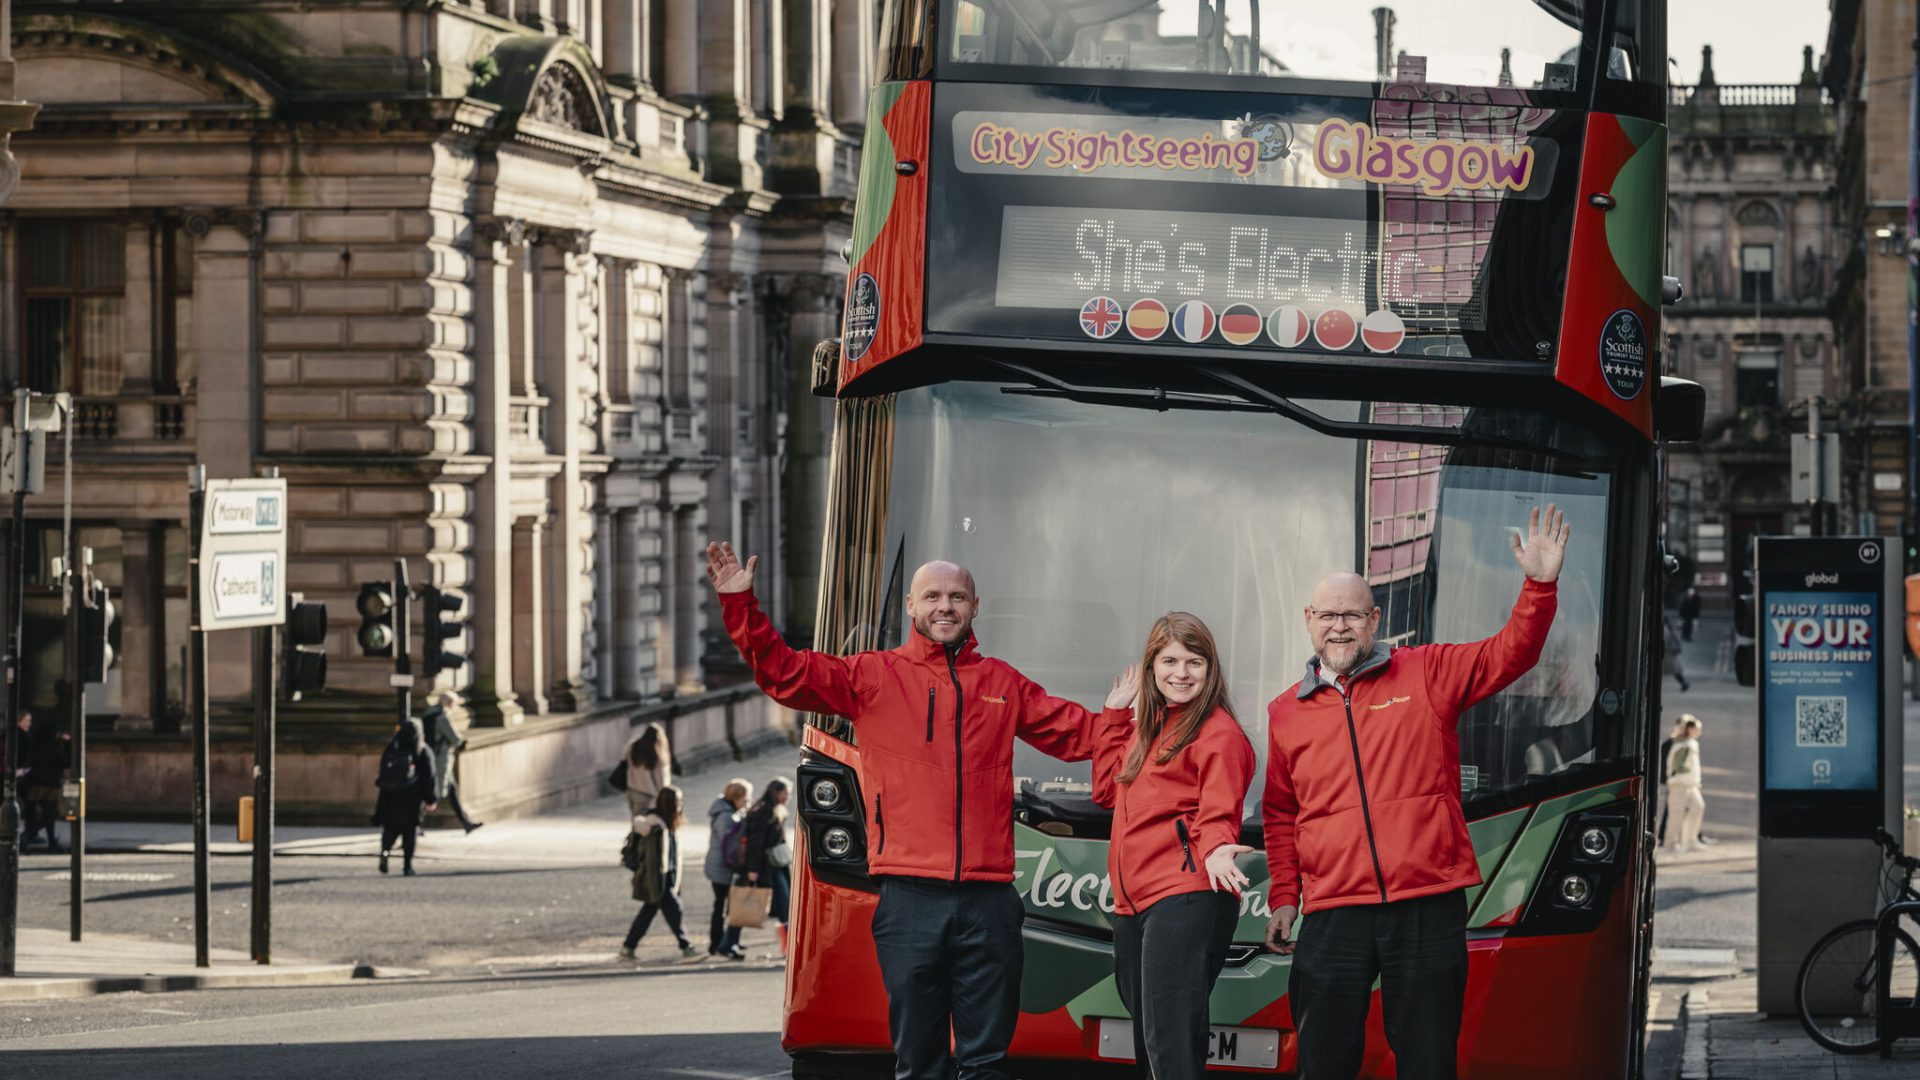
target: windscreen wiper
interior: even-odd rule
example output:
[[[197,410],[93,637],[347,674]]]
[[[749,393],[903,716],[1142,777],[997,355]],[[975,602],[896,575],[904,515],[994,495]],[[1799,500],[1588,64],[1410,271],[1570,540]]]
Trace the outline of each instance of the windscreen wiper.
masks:
[[[1578,456],[1543,444],[1499,436],[1475,434],[1452,428],[1333,419],[1245,379],[1201,361],[1187,366],[1236,392],[1231,396],[1168,390],[1162,387],[1083,386],[1017,362],[993,359],[992,364],[1035,384],[1035,388],[1003,387],[1001,393],[1029,396],[1060,397],[1084,403],[1156,410],[1249,411],[1277,413],[1317,433],[1342,438],[1401,441],[1437,445],[1500,448],[1569,459]]]

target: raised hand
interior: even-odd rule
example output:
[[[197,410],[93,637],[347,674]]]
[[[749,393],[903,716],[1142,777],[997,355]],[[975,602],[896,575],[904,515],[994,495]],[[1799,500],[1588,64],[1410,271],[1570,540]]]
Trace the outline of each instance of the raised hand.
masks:
[[[1237,897],[1246,886],[1250,884],[1250,880],[1235,864],[1236,856],[1252,851],[1251,847],[1235,844],[1222,844],[1214,849],[1206,858],[1204,863],[1213,891],[1228,891]]]
[[[1298,913],[1297,907],[1292,905],[1284,905],[1276,909],[1269,923],[1265,945],[1268,950],[1278,955],[1291,955],[1295,949],[1295,942],[1288,940]]]
[[[1137,663],[1125,668],[1113,681],[1111,690],[1105,701],[1105,707],[1109,709],[1133,709],[1137,703],[1140,684],[1141,668]]]
[[[1530,512],[1527,534],[1524,545],[1517,529],[1510,533],[1510,541],[1514,555],[1525,575],[1535,581],[1554,582],[1559,575],[1564,561],[1565,549],[1571,530],[1555,504],[1548,503],[1543,517],[1541,509],[1536,506]]]
[[[706,549],[707,565],[707,576],[718,593],[734,593],[751,591],[758,556],[750,557],[743,566],[728,542],[709,543]]]

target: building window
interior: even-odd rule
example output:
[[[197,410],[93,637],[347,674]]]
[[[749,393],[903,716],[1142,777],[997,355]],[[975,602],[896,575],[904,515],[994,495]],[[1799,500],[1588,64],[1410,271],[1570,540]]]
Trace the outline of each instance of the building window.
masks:
[[[1778,406],[1780,400],[1779,353],[1778,349],[1749,349],[1741,351],[1736,360],[1735,403],[1738,408]]]
[[[107,397],[118,395],[123,379],[122,345],[126,250],[124,227],[116,221],[23,220],[19,237],[23,289],[22,380],[29,389],[42,392],[70,392],[80,396]]]
[[[1757,244],[1746,244],[1741,246],[1741,301],[1749,303],[1768,303],[1774,299],[1774,252],[1771,245]]]
[[[194,385],[197,377],[197,363],[192,347],[192,323],[195,245],[193,237],[184,228],[172,227],[164,233],[162,300],[163,340],[162,370],[156,384],[163,392],[188,393]]]

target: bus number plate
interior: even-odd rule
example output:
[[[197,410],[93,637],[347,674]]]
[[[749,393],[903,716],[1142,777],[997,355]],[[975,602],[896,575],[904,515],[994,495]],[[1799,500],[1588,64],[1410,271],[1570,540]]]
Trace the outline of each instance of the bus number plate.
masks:
[[[1209,1029],[1207,1063],[1212,1065],[1271,1070],[1278,1066],[1280,1032],[1274,1029],[1214,1026]],[[1131,1060],[1136,1058],[1132,1022],[1128,1019],[1100,1018],[1097,1056],[1104,1059]]]

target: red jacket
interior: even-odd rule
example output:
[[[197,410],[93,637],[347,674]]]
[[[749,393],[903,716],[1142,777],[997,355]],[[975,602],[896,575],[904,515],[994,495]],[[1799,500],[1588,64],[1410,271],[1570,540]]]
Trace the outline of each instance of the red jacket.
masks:
[[[900,648],[841,656],[790,649],[778,635],[750,592],[720,594],[726,627],[763,691],[789,708],[845,717],[853,722],[861,755],[861,779],[869,800],[868,866],[870,873],[962,881],[1012,881],[1014,875],[1012,758],[1015,735],[1055,758],[1077,762],[1092,757],[1095,715],[1076,703],[1050,696],[1004,661],[981,656],[972,638],[951,653],[915,630]]]
[[[1271,907],[1299,904],[1304,882],[1305,910],[1387,902],[1447,892],[1481,883],[1478,864],[1462,811],[1457,721],[1464,711],[1508,686],[1538,661],[1556,609],[1556,586],[1528,579],[1504,628],[1491,638],[1467,644],[1437,644],[1388,650],[1382,645],[1348,677],[1346,696],[1323,680],[1316,661],[1309,661],[1307,677],[1269,705],[1269,750],[1263,812]]]
[[[1248,738],[1230,712],[1217,708],[1202,725],[1194,741],[1163,765],[1156,761],[1175,725],[1171,718],[1131,784],[1117,780],[1137,738],[1132,709],[1108,709],[1102,715],[1102,726],[1094,759],[1094,793],[1096,801],[1115,810],[1107,860],[1117,914],[1136,915],[1168,896],[1212,889],[1203,863],[1219,845],[1239,842],[1244,798],[1255,772],[1256,758]]]

